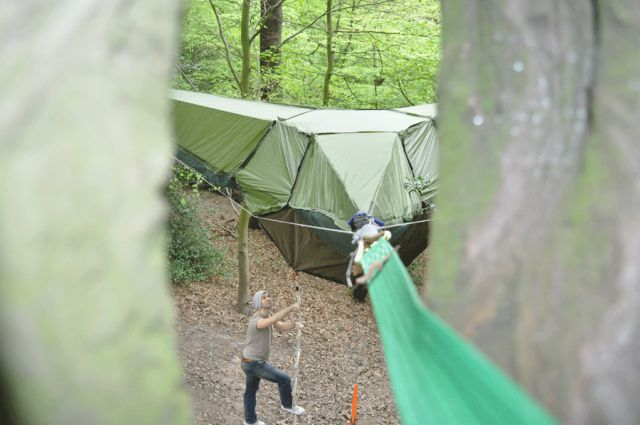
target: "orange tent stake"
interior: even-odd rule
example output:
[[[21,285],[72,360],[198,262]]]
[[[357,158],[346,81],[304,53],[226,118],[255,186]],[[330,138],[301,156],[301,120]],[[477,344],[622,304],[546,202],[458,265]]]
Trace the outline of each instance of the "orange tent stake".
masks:
[[[349,422],[349,425],[356,425],[357,419],[357,414],[358,392],[358,385],[356,382],[353,387],[352,407],[351,412],[351,418]]]

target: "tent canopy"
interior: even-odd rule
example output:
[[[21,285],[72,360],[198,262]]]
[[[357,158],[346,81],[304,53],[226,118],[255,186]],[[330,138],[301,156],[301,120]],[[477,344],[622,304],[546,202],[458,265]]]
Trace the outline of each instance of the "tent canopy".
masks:
[[[298,115],[288,119],[287,123],[296,127],[300,131],[310,134],[345,133],[370,132],[401,132],[409,127],[425,121],[424,117],[414,116],[399,112],[384,110],[337,110],[326,109],[322,110],[315,110]]]
[[[335,229],[348,230],[346,222],[358,210],[368,211],[373,204],[372,214],[389,224],[405,223],[426,216],[426,208],[434,194],[437,178],[437,137],[432,116],[422,116],[397,110],[355,110],[313,109],[173,90],[171,94],[179,158],[203,173],[213,183],[237,187],[244,193],[246,206],[253,214],[268,217],[274,214],[292,221]],[[263,220],[262,225],[294,269],[307,271],[335,281],[344,281],[348,253],[352,248],[349,235],[291,226],[283,227]],[[399,254],[409,262],[426,247],[426,223],[421,229],[396,228],[393,232],[398,244],[414,247]],[[409,190],[407,184],[419,178],[430,183],[419,190]],[[403,234],[425,239],[418,244],[400,239]],[[298,245],[307,243],[314,241],[312,250]],[[421,112],[436,110],[426,105]],[[325,249],[334,253],[321,253]]]
[[[417,115],[425,117],[436,117],[438,112],[437,109],[437,104],[421,104],[423,105],[418,105],[407,107],[400,108],[394,109],[397,111]]]
[[[312,109],[301,107],[260,102],[250,100],[233,98],[178,90],[171,90],[170,97],[175,100],[183,103],[200,106],[210,111],[213,110],[237,115],[262,121],[271,122],[281,118],[286,119],[305,112],[312,111]]]

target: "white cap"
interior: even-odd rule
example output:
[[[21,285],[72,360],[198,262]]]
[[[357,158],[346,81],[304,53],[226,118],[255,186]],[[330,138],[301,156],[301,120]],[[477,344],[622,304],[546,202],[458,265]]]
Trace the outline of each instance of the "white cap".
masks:
[[[257,309],[261,308],[262,300],[262,298],[263,294],[267,291],[261,290],[259,290],[254,294],[252,302],[254,308]]]

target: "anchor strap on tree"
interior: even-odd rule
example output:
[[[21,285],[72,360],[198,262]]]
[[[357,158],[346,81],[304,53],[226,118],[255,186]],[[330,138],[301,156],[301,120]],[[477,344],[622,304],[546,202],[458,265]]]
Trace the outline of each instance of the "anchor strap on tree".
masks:
[[[380,239],[363,255],[362,264],[369,287],[369,292],[384,349],[386,362],[400,417],[403,425],[482,424],[556,424],[556,420],[552,417],[484,356],[443,321],[423,306],[408,273],[393,247],[386,240]]]

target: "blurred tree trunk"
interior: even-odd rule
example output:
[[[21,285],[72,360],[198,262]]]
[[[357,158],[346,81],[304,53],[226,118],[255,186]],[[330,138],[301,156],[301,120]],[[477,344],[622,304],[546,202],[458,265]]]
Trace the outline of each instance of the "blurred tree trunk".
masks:
[[[165,93],[175,54],[178,4],[167,0],[59,1],[0,2],[0,53],[4,65],[0,69],[0,352],[0,374],[3,384],[0,419],[11,409],[13,423],[36,424],[185,424],[190,422],[189,403],[183,387],[174,334],[173,306],[168,291],[166,219],[167,210],[161,189],[168,175],[172,148],[167,123],[169,107]]]
[[[261,87],[261,99],[268,101],[273,93],[277,91],[279,84],[277,73],[277,69],[281,62],[281,54],[280,50],[282,31],[283,18],[282,7],[283,0],[261,0],[261,16],[262,24],[260,28],[260,66],[263,83]]]
[[[558,417],[571,424],[593,423],[640,424],[640,301],[640,144],[640,57],[636,54],[640,31],[640,8],[637,3],[614,0],[571,0],[530,2],[521,0],[454,2],[443,2],[444,47],[440,86],[441,182],[431,255],[429,286],[425,296],[428,303],[500,365]]]

